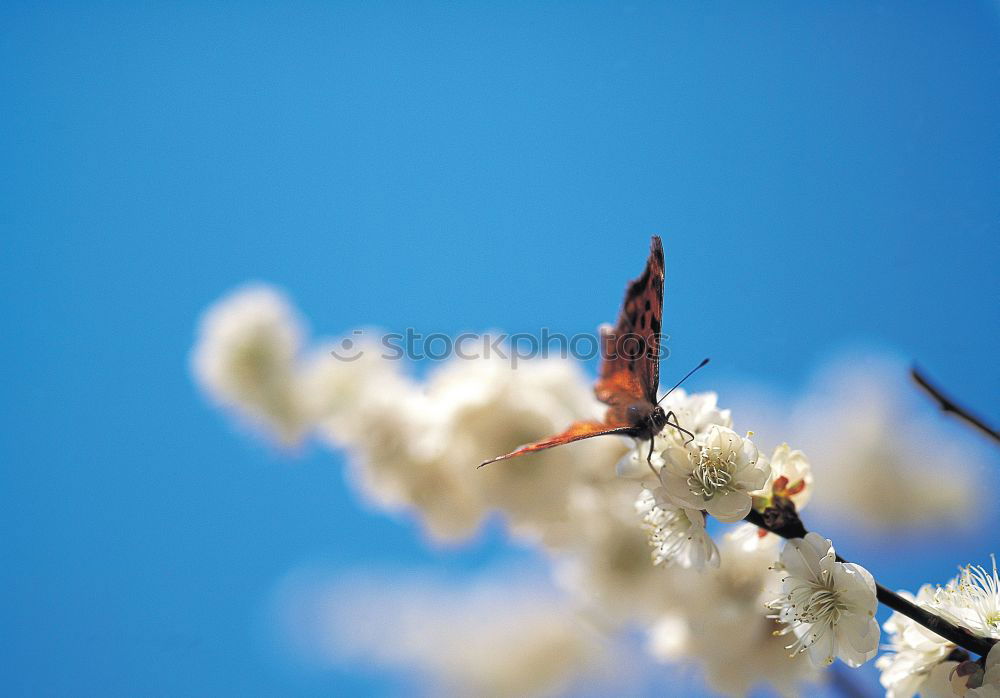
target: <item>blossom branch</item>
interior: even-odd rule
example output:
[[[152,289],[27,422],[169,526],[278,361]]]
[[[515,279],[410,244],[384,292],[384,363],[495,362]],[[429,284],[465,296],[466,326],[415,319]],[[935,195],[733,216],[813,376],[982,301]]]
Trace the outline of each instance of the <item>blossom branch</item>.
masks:
[[[876,597],[880,603],[908,617],[956,645],[981,656],[986,656],[998,640],[977,636],[965,629],[912,603],[898,594],[876,583]],[[775,515],[775,510],[769,507],[763,514],[753,509],[744,519],[748,522],[787,539],[802,538],[808,533],[798,516]],[[841,562],[847,562],[838,555],[837,560]]]
[[[915,382],[937,402],[943,412],[953,414],[974,427],[995,441],[1000,442],[1000,432],[993,428],[942,393],[940,389],[930,382],[926,375],[915,365],[911,370],[911,375]]]

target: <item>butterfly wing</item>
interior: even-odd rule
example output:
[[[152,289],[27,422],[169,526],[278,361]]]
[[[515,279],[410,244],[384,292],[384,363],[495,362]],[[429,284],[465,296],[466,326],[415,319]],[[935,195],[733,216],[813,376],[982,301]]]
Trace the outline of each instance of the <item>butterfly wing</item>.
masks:
[[[626,407],[639,399],[655,404],[659,382],[659,371],[664,273],[664,262],[661,239],[655,235],[651,242],[651,251],[643,274],[629,284],[616,326],[612,329],[602,331],[603,358],[595,393],[599,400],[611,406],[608,412],[609,421],[623,420]]]
[[[639,399],[655,404],[659,378],[660,336],[664,274],[663,252],[660,237],[653,236],[651,244],[651,252],[643,274],[629,284],[617,327],[602,334],[603,360],[595,392],[599,400],[609,405],[604,422],[590,421],[575,422],[564,432],[537,442],[523,446],[510,453],[484,461],[479,467],[501,460],[597,436],[611,434],[637,436],[642,430],[630,423],[626,416],[628,406]]]
[[[594,421],[579,421],[574,423],[563,432],[540,441],[522,446],[513,452],[483,461],[478,467],[482,467],[490,463],[506,459],[523,454],[546,449],[580,440],[608,434],[633,435],[636,430],[627,424],[610,424]]]

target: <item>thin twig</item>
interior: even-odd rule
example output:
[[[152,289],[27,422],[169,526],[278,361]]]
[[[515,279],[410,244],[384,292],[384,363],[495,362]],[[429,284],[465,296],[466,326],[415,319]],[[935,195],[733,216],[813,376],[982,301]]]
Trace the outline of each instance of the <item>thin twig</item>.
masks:
[[[998,641],[994,639],[980,637],[963,628],[912,603],[898,594],[876,583],[876,596],[880,603],[908,617],[956,645],[976,654],[985,656]],[[744,519],[755,525],[785,538],[797,538],[805,536],[805,529],[799,522],[795,530],[781,529],[770,526],[761,513],[752,510]],[[837,560],[841,562],[848,562],[838,555]]]
[[[943,412],[952,413],[996,441],[1000,443],[1000,432],[993,428],[942,393],[940,389],[930,382],[926,375],[915,365],[911,370],[911,375],[915,382],[936,401]]]

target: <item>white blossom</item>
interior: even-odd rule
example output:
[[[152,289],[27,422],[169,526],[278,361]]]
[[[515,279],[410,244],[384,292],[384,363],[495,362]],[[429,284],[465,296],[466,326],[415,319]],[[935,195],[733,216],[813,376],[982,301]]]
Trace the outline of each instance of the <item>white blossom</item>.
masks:
[[[935,666],[921,685],[919,694],[920,698],[953,698],[956,694],[952,681],[959,663],[955,661],[944,661]]]
[[[705,515],[699,510],[674,506],[667,498],[661,487],[653,491],[643,489],[635,505],[637,511],[643,518],[644,527],[649,531],[649,541],[653,549],[653,564],[658,565],[664,563],[668,565],[676,564],[683,568],[703,569],[707,566],[719,567],[719,550],[705,528]]]
[[[808,503],[813,490],[813,478],[810,464],[802,451],[792,449],[785,442],[776,448],[770,460],[771,474],[762,491],[754,493],[754,508],[759,511],[770,504],[774,496],[781,496],[789,499],[796,505],[796,511],[800,512]],[[776,535],[750,524],[744,524],[725,534],[744,550],[751,551],[762,545],[775,543],[780,539]]]
[[[769,567],[778,554],[778,542],[776,538],[751,551],[743,550],[731,540],[721,542],[721,567],[700,572],[677,570],[675,608],[665,614],[649,629],[647,648],[653,657],[662,662],[694,662],[702,666],[705,679],[713,690],[731,696],[745,696],[755,687],[768,684],[782,696],[808,695],[798,684],[816,679],[819,673],[802,654],[789,657],[785,639],[774,634],[779,625],[767,617],[765,603],[780,591],[781,576]]]
[[[660,404],[667,413],[673,412],[677,424],[695,435],[703,435],[713,426],[732,428],[732,418],[730,409],[719,409],[717,403],[718,397],[715,392],[688,393],[682,388],[676,388],[669,395],[665,396]],[[681,444],[690,437],[673,428],[667,427],[661,432]]]
[[[877,604],[874,579],[868,571],[856,564],[837,562],[832,542],[815,533],[809,533],[802,539],[793,539],[786,542],[776,567],[785,573],[781,595],[768,605],[777,612],[774,617],[787,625],[782,634],[794,633],[796,641],[787,648],[797,652],[807,652],[815,665],[829,665],[837,656],[851,666],[859,666],[873,657],[877,651],[880,629],[874,618]]]
[[[301,347],[303,333],[295,312],[282,294],[269,286],[253,285],[233,292],[208,309],[201,320],[198,340],[192,352],[192,365],[195,376],[205,391],[217,402],[257,425],[262,426],[284,443],[289,444],[300,439],[307,426],[296,383],[296,359]]]
[[[994,556],[992,560],[992,573],[981,566],[969,565],[961,569],[959,576],[943,587],[936,589],[928,606],[942,616],[982,637],[1000,639],[1000,581]]]
[[[886,690],[887,698],[910,698],[923,690],[923,686],[936,666],[944,661],[956,646],[905,615],[894,612],[882,627],[890,635],[889,652],[876,659],[876,667],[881,671],[880,682]],[[927,607],[934,595],[934,587],[924,584],[915,597],[906,591],[897,592],[903,597],[920,606]]]
[[[704,510],[721,521],[728,522],[738,521],[747,515],[752,505],[751,493],[762,488],[769,476],[768,460],[760,454],[750,439],[741,437],[729,428],[712,426],[705,435],[697,438],[687,446],[671,445],[664,452],[665,460],[659,476],[665,495],[677,506],[698,510]]]
[[[748,553],[777,544],[782,538],[750,523],[743,523],[726,532],[724,538],[729,541],[737,548]]]
[[[1000,698],[1000,643],[996,643],[990,651],[985,660],[985,670],[979,687],[971,688],[966,692],[966,698]]]
[[[957,646],[902,614],[894,613],[883,627],[891,635],[890,652],[878,658],[876,665],[882,672],[880,680],[890,698],[909,698],[918,692],[922,695],[939,692],[943,672],[938,669],[943,663],[954,669],[958,665],[949,658]],[[898,593],[916,604],[983,637],[1000,638],[1000,587],[994,560],[992,573],[979,566],[969,566],[962,568],[958,576],[943,586],[923,585],[915,598],[904,591]],[[949,672],[949,687],[963,695],[967,689],[977,686],[982,677],[961,672]]]
[[[801,512],[808,504],[813,492],[813,478],[811,466],[804,453],[800,450],[793,450],[787,443],[783,443],[774,450],[770,460],[771,473],[768,483],[764,486],[765,496],[777,495],[786,497],[794,503],[797,511]]]

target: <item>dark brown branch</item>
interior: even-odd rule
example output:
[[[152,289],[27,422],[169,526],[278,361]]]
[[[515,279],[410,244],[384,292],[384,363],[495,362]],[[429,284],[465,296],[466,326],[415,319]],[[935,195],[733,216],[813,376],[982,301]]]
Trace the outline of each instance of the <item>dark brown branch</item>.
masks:
[[[1000,432],[993,428],[945,395],[941,391],[938,387],[931,383],[923,372],[915,365],[911,370],[911,375],[915,382],[936,401],[943,412],[953,414],[974,427],[995,441],[1000,442]]]
[[[981,656],[986,656],[998,640],[977,636],[965,629],[912,603],[898,594],[876,583],[876,596],[880,603],[908,617],[956,645]],[[797,517],[787,526],[773,526],[768,520],[773,518],[753,510],[745,517],[746,521],[787,539],[804,537],[806,530]],[[841,562],[848,562],[838,555],[837,560]]]

